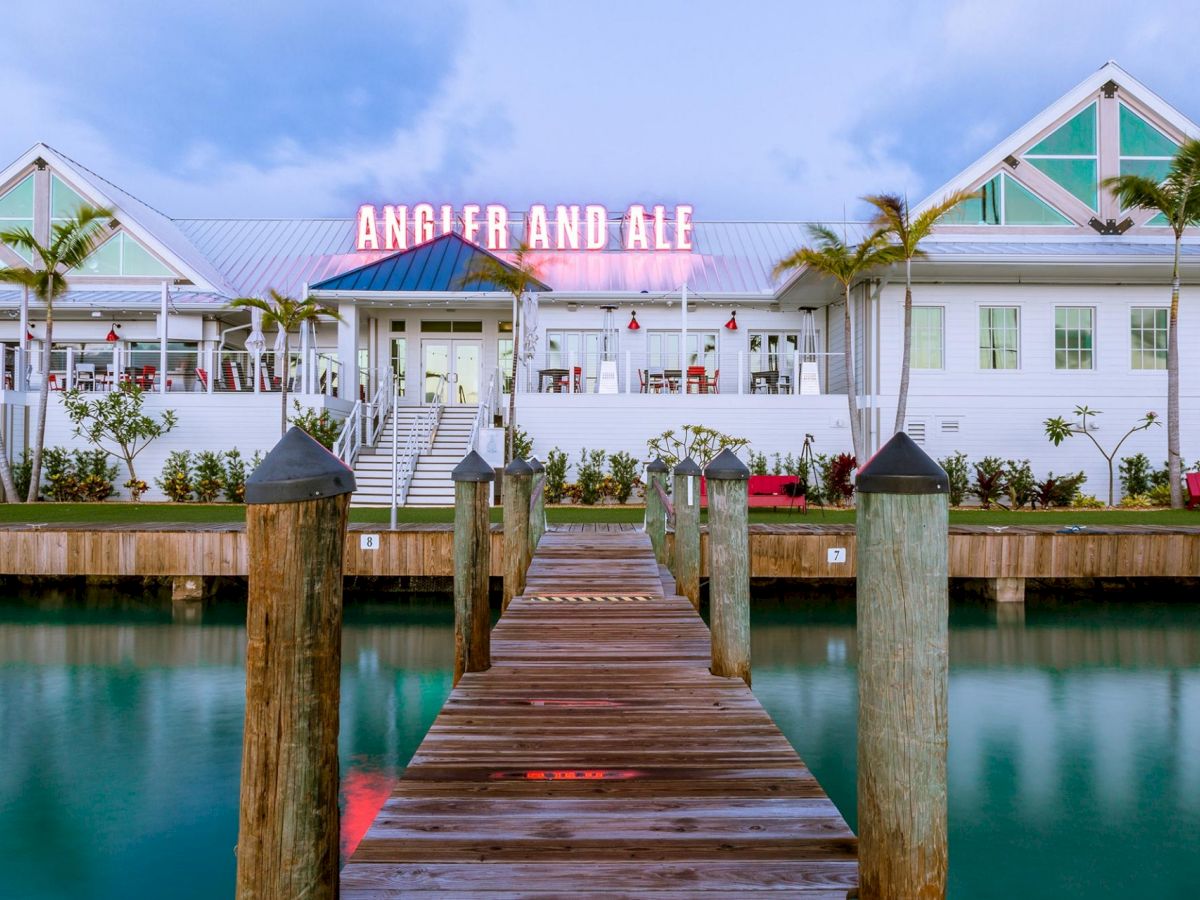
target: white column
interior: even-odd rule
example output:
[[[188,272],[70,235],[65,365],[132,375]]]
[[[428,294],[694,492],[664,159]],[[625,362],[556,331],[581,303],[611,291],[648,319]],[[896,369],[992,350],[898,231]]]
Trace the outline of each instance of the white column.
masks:
[[[217,374],[215,362],[216,362],[215,350],[212,341],[207,341],[205,350],[206,362],[205,368],[208,376],[206,380],[207,382],[205,389],[207,393],[213,393],[215,389],[215,383]]]
[[[341,320],[338,324],[337,341],[337,359],[340,364],[338,381],[340,398],[352,401],[357,400],[359,323],[359,309],[353,301],[344,301],[339,303],[338,310]],[[331,369],[327,378],[327,386],[331,391],[333,373]]]
[[[121,383],[121,357],[120,341],[113,342],[112,353],[112,376],[109,383],[109,390],[115,390],[119,388]]]
[[[795,350],[793,358],[793,370],[791,387],[793,395],[799,394],[800,366],[800,350]]]
[[[19,331],[18,350],[15,363],[13,385],[15,390],[27,390],[27,379],[29,348],[28,333],[28,287],[23,286],[22,291],[19,315]]]
[[[687,346],[688,326],[687,322],[688,310],[688,289],[685,281],[681,289],[681,337],[679,363],[681,382],[681,392],[686,393],[687,387],[686,383],[687,367]]]
[[[161,287],[161,303],[159,332],[160,336],[159,390],[160,393],[166,393],[167,387],[168,357],[167,353],[168,331],[168,283],[164,281]]]
[[[64,386],[66,390],[72,390],[75,385],[75,351],[73,346],[68,346],[66,350]]]

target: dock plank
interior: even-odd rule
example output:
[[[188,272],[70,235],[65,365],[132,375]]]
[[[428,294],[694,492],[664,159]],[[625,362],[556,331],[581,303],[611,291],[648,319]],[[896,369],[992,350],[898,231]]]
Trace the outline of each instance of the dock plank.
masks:
[[[822,788],[743,682],[709,674],[710,636],[704,623],[655,562],[644,532],[615,529],[561,529],[545,535],[530,566],[525,595],[515,598],[492,632],[492,669],[463,676],[342,874],[342,898],[385,898],[432,894],[459,897],[632,897],[759,896],[764,893],[842,900],[857,881],[856,839]]]

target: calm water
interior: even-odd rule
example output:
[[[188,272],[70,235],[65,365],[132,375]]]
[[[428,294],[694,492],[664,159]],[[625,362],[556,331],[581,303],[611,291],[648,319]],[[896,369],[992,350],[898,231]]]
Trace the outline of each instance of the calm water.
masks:
[[[1149,605],[1111,607],[1030,605],[1025,621],[997,622],[984,607],[956,606],[952,618],[950,801],[952,897],[958,898],[1193,898],[1200,880],[1200,606]],[[233,881],[243,696],[241,608],[210,608],[200,625],[172,624],[170,611],[46,609],[0,605],[0,898],[230,897]],[[345,790],[344,842],[356,841],[448,693],[452,642],[448,607],[350,608],[345,626],[341,748]],[[768,605],[754,611],[755,690],[853,825],[856,679],[852,606]]]

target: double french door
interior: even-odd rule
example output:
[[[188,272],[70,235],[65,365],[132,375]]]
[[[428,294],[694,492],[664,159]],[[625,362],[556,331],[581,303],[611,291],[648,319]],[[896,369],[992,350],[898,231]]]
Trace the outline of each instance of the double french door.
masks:
[[[424,378],[424,403],[431,403],[438,395],[443,403],[475,405],[479,403],[481,385],[482,361],[482,340],[435,339],[422,340],[422,354]]]

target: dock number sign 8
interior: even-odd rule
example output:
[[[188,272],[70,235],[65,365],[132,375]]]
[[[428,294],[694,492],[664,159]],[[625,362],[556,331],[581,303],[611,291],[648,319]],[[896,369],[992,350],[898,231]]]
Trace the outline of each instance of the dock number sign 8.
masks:
[[[372,551],[379,549],[380,543],[379,534],[362,534],[360,537],[360,549]]]
[[[844,564],[846,561],[846,548],[842,547],[827,548],[827,564]]]

